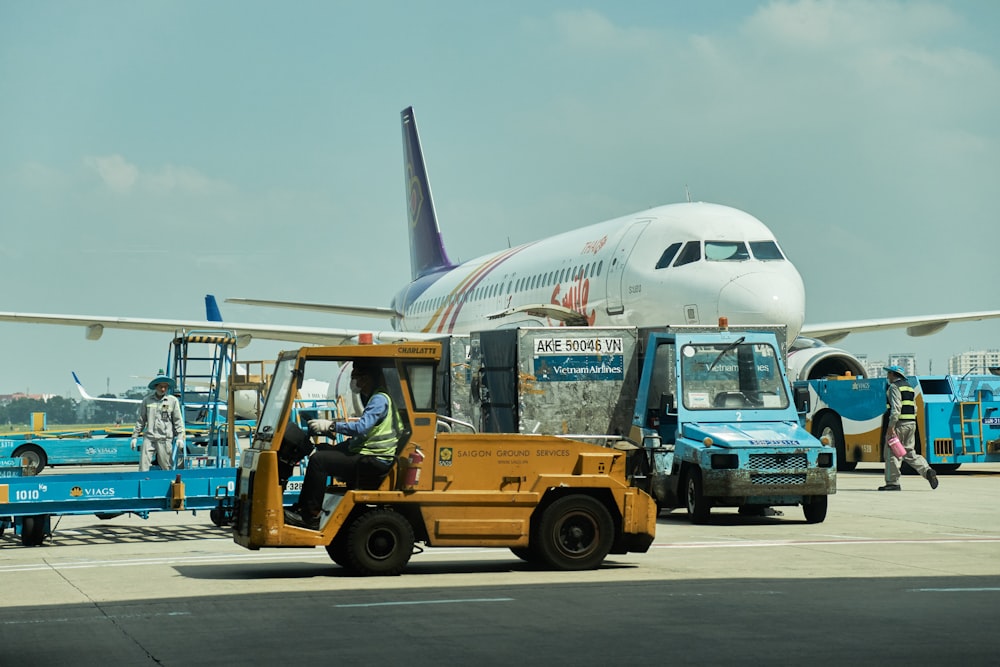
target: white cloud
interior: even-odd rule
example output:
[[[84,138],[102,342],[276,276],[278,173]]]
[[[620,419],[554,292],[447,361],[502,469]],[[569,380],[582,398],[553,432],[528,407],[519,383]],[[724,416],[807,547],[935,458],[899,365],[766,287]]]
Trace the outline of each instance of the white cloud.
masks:
[[[556,33],[567,45],[585,50],[614,51],[624,51],[644,49],[655,45],[663,37],[656,31],[642,28],[618,26],[599,12],[593,10],[557,11],[552,18]]]
[[[132,190],[139,177],[139,171],[136,166],[128,162],[120,155],[116,154],[111,156],[85,157],[84,162],[85,166],[95,171],[106,186],[111,190],[118,193],[126,193]]]
[[[157,196],[179,195],[209,195],[231,191],[231,187],[222,181],[214,180],[193,168],[168,164],[155,170],[144,171],[118,154],[104,156],[89,156],[84,159],[85,166],[97,173],[104,185],[113,192],[122,194],[136,192],[140,192]]]
[[[894,43],[925,39],[930,35],[952,29],[960,24],[960,19],[946,7],[918,2],[873,2],[869,0],[805,0],[798,2],[773,2],[763,7],[746,24],[746,33],[796,48],[823,49],[838,49],[848,45],[867,46],[881,45],[890,49]]]
[[[196,170],[188,167],[179,167],[172,165],[166,165],[159,170],[143,176],[143,186],[155,194],[168,194],[174,192],[189,194],[209,194],[221,189],[226,189],[225,185],[220,182],[213,180]]]

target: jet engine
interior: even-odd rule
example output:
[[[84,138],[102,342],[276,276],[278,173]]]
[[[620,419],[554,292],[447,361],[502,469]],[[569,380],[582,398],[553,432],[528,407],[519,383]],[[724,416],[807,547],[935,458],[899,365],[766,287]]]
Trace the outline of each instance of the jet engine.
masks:
[[[798,336],[789,347],[787,364],[790,381],[820,379],[830,376],[841,376],[849,373],[856,376],[863,377],[867,375],[866,369],[857,357],[842,349],[831,347],[820,340]]]

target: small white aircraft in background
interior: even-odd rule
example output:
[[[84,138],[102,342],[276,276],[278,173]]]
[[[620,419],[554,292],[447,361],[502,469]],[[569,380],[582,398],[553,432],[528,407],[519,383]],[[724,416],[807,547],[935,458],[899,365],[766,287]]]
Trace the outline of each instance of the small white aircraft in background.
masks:
[[[433,339],[444,335],[500,327],[577,325],[650,327],[689,324],[714,324],[724,315],[731,325],[786,325],[789,344],[789,370],[793,380],[850,372],[863,376],[866,370],[854,355],[827,345],[851,333],[903,328],[912,336],[934,334],[949,323],[1000,317],[1000,310],[852,321],[814,325],[805,324],[805,291],[800,274],[784,254],[772,232],[758,219],[736,208],[693,201],[660,206],[482,256],[457,265],[448,260],[436,216],[412,108],[401,111],[412,279],[397,292],[389,307],[334,305],[259,299],[226,299],[234,303],[314,310],[389,320],[391,331],[226,322],[243,346],[254,338],[313,344],[335,344],[357,339],[359,333],[371,333],[376,340]],[[211,326],[211,322],[76,315],[0,312],[0,321],[85,326],[87,339],[98,340],[106,328],[171,332]]]
[[[260,396],[254,391],[246,390],[234,391],[235,419],[256,419],[258,415]],[[88,393],[75,372],[71,372],[78,391],[84,400],[90,401],[136,405],[141,403],[142,399],[94,396]],[[185,402],[184,407],[193,409],[204,408],[202,404]],[[219,408],[220,412],[226,412],[227,408],[226,403],[220,403]],[[194,391],[200,391],[199,387]]]

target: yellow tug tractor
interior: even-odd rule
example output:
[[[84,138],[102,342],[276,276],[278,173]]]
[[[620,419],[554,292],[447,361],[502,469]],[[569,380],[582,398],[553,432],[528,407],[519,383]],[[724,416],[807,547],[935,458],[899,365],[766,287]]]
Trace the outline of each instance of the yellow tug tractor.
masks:
[[[238,472],[234,513],[234,541],[247,548],[324,546],[334,562],[361,575],[398,575],[405,568],[418,543],[431,547],[503,547],[529,563],[560,570],[597,569],[609,553],[646,552],[655,537],[656,504],[647,493],[630,485],[626,477],[626,452],[612,447],[548,435],[475,433],[470,426],[437,414],[440,344],[435,342],[309,347],[280,355],[251,447],[244,451]],[[308,435],[306,421],[311,418],[343,419],[345,404],[333,387],[347,375],[346,364],[363,360],[381,368],[385,388],[403,424],[394,462],[388,471],[359,463],[357,479],[329,480],[317,529],[287,523],[282,498],[295,467],[318,441]],[[314,388],[318,381],[329,381],[331,402],[303,399],[303,382]]]

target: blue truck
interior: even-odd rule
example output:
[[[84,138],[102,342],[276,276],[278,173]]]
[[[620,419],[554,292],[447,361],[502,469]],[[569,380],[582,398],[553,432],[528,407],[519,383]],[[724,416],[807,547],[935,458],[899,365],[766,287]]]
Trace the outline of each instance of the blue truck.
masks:
[[[678,328],[666,333],[649,333],[645,348],[629,439],[642,445],[635,457],[635,475],[647,478],[650,492],[663,508],[685,507],[692,523],[707,523],[712,507],[737,507],[741,513],[756,514],[771,506],[801,505],[807,523],[821,523],[826,517],[829,495],[836,493],[836,452],[801,426],[799,408],[805,408],[803,391],[794,394],[787,380],[779,337],[765,330],[755,331],[703,330]]]
[[[966,464],[1000,462],[1000,368],[996,372],[959,375],[931,375],[910,377],[909,381],[914,388],[917,411],[917,426],[915,448],[937,472],[951,472]],[[827,439],[836,449],[839,470],[852,470],[860,463],[881,463],[885,461],[884,450],[886,415],[886,379],[846,376],[798,382],[797,386],[807,388],[810,394],[806,425],[814,435]]]

